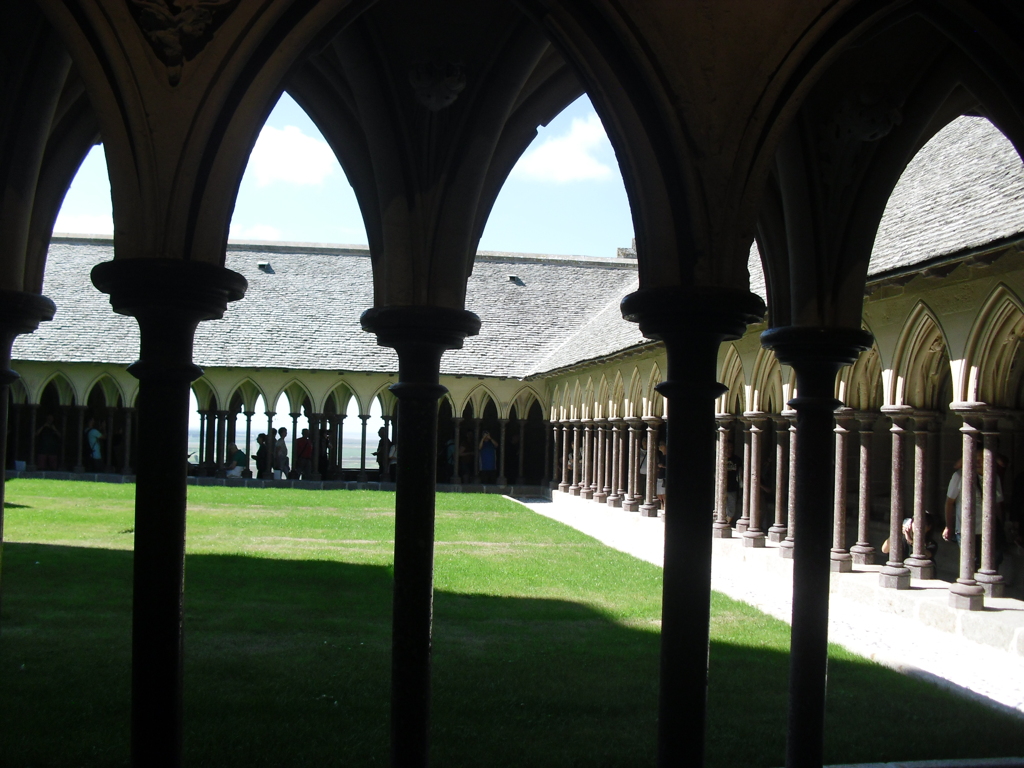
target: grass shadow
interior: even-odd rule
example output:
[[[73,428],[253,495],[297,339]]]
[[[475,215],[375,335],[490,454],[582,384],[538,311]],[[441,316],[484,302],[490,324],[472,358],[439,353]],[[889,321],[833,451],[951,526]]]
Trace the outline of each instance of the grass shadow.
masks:
[[[186,766],[387,765],[391,579],[388,566],[219,555],[188,555],[186,579]],[[432,763],[436,766],[637,766],[654,764],[659,638],[654,626],[619,624],[592,607],[567,601],[438,592],[435,603]],[[128,761],[131,552],[30,544],[5,546],[2,640],[0,647],[0,764],[12,766],[121,766]],[[1024,753],[1020,724],[919,681],[848,655],[833,659],[830,668],[828,763]],[[711,649],[708,766],[782,764],[788,654],[761,642],[757,631],[772,621],[748,607],[716,597],[715,634]]]
[[[4,506],[5,509],[28,509],[33,508],[28,505],[14,503],[5,501]]]

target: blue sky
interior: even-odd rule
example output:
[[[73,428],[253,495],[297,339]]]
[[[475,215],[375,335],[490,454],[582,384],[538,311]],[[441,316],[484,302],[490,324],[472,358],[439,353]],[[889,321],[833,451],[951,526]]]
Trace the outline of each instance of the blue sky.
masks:
[[[629,206],[613,151],[590,101],[584,95],[545,127],[541,127],[537,138],[519,162],[498,197],[480,242],[481,250],[615,257],[617,248],[630,245],[633,234]],[[275,240],[365,245],[365,231],[352,189],[326,142],[300,107],[286,93],[272,112],[253,151],[239,191],[231,227],[232,239]],[[112,228],[109,187],[102,147],[95,147],[85,161],[67,194],[54,231],[58,232],[111,234]]]

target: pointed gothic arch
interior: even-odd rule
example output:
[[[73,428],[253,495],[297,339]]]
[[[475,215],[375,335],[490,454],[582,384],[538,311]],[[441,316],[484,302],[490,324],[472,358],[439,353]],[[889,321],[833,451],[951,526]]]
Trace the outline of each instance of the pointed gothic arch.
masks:
[[[942,405],[939,401],[947,378],[952,376],[947,342],[941,326],[935,314],[925,302],[919,301],[912,310],[904,324],[895,352],[886,395],[886,404],[933,410],[939,410]]]
[[[963,400],[970,402],[983,402],[997,407],[1017,408],[1022,401],[1020,390],[1022,369],[1020,353],[1024,336],[1024,303],[1017,294],[1001,283],[993,289],[983,305],[972,327],[961,366]]]
[[[719,379],[727,389],[716,401],[716,412],[737,414],[741,413],[746,409],[745,380],[742,362],[734,344],[729,344],[724,356]]]

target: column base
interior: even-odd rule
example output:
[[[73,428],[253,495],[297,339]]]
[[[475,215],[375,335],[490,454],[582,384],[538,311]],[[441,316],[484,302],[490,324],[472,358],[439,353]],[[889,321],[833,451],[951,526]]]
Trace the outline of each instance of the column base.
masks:
[[[934,578],[935,572],[935,567],[933,562],[928,559],[919,559],[911,557],[904,560],[904,565],[910,570],[912,578],[916,580],[929,580]]]
[[[584,488],[579,493],[580,497],[589,500],[593,499],[594,493],[593,489],[589,488]]]
[[[607,494],[600,491],[596,491],[593,496],[593,500],[598,503],[604,504],[607,498]]]
[[[657,504],[645,504],[640,505],[639,511],[642,516],[647,517],[658,517],[659,508]]]
[[[713,538],[726,539],[732,538],[732,530],[728,523],[723,523],[717,522],[713,524]]]
[[[975,580],[982,589],[986,597],[1004,597],[1005,583],[1003,577],[997,573],[991,573],[977,572],[975,575]]]
[[[854,565],[873,565],[875,562],[875,550],[872,546],[858,545],[854,545],[850,550]]]
[[[638,512],[640,504],[639,500],[633,499],[624,499],[622,503],[622,510],[629,512]]]
[[[741,519],[737,521],[735,528],[736,533],[739,534],[745,533],[749,527],[749,520],[745,520]]]
[[[830,555],[830,571],[833,573],[851,573],[853,569],[853,558],[849,553],[843,552],[832,552]]]
[[[785,527],[777,528],[773,525],[769,530],[767,535],[768,541],[775,543],[781,543],[785,538],[787,531]]]
[[[78,465],[74,466],[72,471],[77,474],[83,474],[85,471],[85,467],[82,465]]]
[[[911,573],[906,567],[885,565],[879,572],[879,585],[883,588],[902,590],[910,589],[910,581]]]
[[[794,555],[794,541],[786,539],[780,543],[779,549],[779,553],[782,558],[789,559],[793,559]]]
[[[766,544],[766,537],[763,532],[756,530],[748,530],[743,535],[742,539],[744,547],[757,548],[764,548]]]
[[[955,583],[950,586],[949,595],[949,603],[950,607],[960,610],[979,611],[984,609],[984,592],[982,586],[960,583]]]
[[[496,481],[496,483],[499,487],[503,487],[507,486],[507,478],[503,477],[498,477]]]
[[[240,477],[246,479],[250,479],[254,476],[251,470],[243,469],[241,473]]]
[[[606,504],[611,507],[617,508],[621,507],[622,501],[622,497],[615,495],[609,495],[606,500]]]
[[[568,483],[560,483],[556,486],[558,491],[564,493],[568,493],[570,487]],[[554,485],[553,488],[554,490]]]
[[[569,493],[574,496],[579,496],[582,489],[578,486],[570,486],[568,490]]]

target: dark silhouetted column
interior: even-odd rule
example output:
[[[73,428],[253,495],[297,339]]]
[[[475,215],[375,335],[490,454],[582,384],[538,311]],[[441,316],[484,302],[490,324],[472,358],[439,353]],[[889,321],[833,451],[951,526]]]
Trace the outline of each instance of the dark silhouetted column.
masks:
[[[761,413],[749,413],[745,415],[749,421],[750,466],[749,483],[749,512],[750,516],[747,530],[743,534],[743,546],[761,548],[765,546],[766,537],[763,531],[761,477],[763,441],[766,420]]]
[[[897,589],[908,589],[910,585],[910,571],[903,563],[903,547],[902,524],[905,512],[904,499],[904,465],[906,428],[911,417],[909,407],[901,406],[883,408],[883,412],[890,417],[892,424],[890,429],[892,444],[889,543],[888,560],[880,571],[879,582],[882,587]]]
[[[583,454],[583,480],[580,491],[580,496],[585,499],[593,499],[594,460],[593,451],[594,422],[591,418],[582,420],[584,433]]]
[[[638,512],[642,499],[638,487],[639,465],[639,443],[643,421],[636,418],[629,418],[625,427],[627,436],[628,456],[626,464],[627,468],[627,491],[622,503],[623,511]]]
[[[997,471],[996,466],[999,433],[998,428],[998,416],[989,411],[983,417],[983,468],[981,481],[982,487],[982,526],[980,568],[975,574],[975,579],[988,597],[1002,597],[1005,589],[1004,578],[996,569],[997,526],[1002,524],[997,515],[996,508]]]
[[[564,493],[568,493],[570,488],[569,471],[569,455],[570,433],[571,427],[567,420],[561,423],[562,456],[561,461],[561,482],[559,483],[558,490]]]
[[[582,423],[580,419],[572,419],[571,422],[573,431],[572,450],[572,483],[569,487],[569,493],[578,496],[581,488],[582,472],[582,453],[581,449],[582,427]]]
[[[927,476],[929,429],[930,423],[934,418],[934,414],[926,413],[915,413],[913,418],[914,452],[913,537],[912,553],[903,561],[914,579],[928,580],[934,578],[935,565],[927,553],[925,532],[927,503],[929,490],[926,485]]]
[[[870,543],[869,534],[871,507],[871,457],[874,432],[873,428],[877,415],[870,412],[857,412],[856,417],[858,423],[859,445],[858,525],[857,542],[850,549],[854,564],[867,565],[874,563],[875,549]]]
[[[597,457],[594,478],[594,492],[592,498],[599,503],[605,503],[609,492],[605,483],[605,478],[608,466],[606,434],[608,422],[605,418],[597,418],[594,425],[595,449]]]
[[[837,370],[855,361],[861,352],[870,347],[872,336],[859,329],[822,328],[789,326],[772,329],[762,334],[762,345],[774,349],[778,362],[792,366],[797,376],[797,396],[789,403],[797,411],[797,478],[791,493],[796,493],[796,513],[800,528],[795,544],[786,763],[788,768],[806,768],[823,765],[830,567],[833,509],[834,411],[840,404],[834,397]]]
[[[124,433],[122,445],[123,451],[123,460],[121,470],[122,475],[131,475],[131,463],[130,459],[132,447],[132,418],[135,408],[124,408]]]
[[[76,453],[76,463],[74,469],[74,473],[83,473],[85,470],[83,462],[84,437],[85,415],[87,410],[87,406],[75,406],[77,413],[77,426]]]
[[[366,310],[361,317],[362,328],[376,334],[379,345],[395,348],[399,361],[399,381],[390,388],[399,401],[401,417],[397,432],[398,465],[396,487],[391,696],[391,760],[393,766],[427,766],[429,747],[430,679],[432,588],[438,399],[448,390],[439,384],[440,358],[446,350],[461,348],[464,337],[478,333],[480,322],[476,315],[466,311],[431,307],[389,307]]]
[[[360,467],[358,477],[358,482],[363,483],[367,482],[368,476],[366,466],[367,430],[367,425],[370,415],[368,414],[358,415],[361,423],[360,454]],[[458,419],[456,422],[456,436],[458,433]],[[457,453],[457,442],[456,444],[456,455]]]
[[[830,555],[830,565],[833,572],[847,573],[852,571],[852,555],[846,550],[847,444],[850,431],[853,426],[852,409],[841,407],[835,412],[835,446],[833,543]]]
[[[244,411],[246,419],[245,454],[245,465],[242,473],[242,477],[247,478],[252,478],[252,472],[250,468],[250,460],[252,452],[251,441],[251,426],[252,418],[256,413],[253,411]]]
[[[26,407],[29,417],[28,454],[26,462],[26,471],[36,471],[37,467],[36,462],[36,434],[37,424],[38,404],[34,403],[26,403]],[[108,431],[108,446],[109,444],[109,429]],[[109,463],[109,451],[108,453],[108,465]]]
[[[188,420],[190,383],[203,373],[192,362],[193,336],[199,321],[222,317],[228,302],[242,298],[247,285],[243,276],[212,264],[157,259],[103,261],[91,271],[95,287],[108,294],[115,312],[136,317],[140,333],[140,358],[128,370],[140,380],[137,404],[140,443],[147,447],[139,453],[137,470],[133,585],[131,758],[133,767],[180,766],[182,751],[182,638]]]
[[[785,537],[780,544],[779,552],[782,557],[790,559],[794,556],[796,525],[796,512],[797,454],[797,427],[795,411],[789,411],[782,414],[789,420],[789,472],[787,514],[787,525]]]
[[[713,537],[718,538],[731,538],[732,530],[728,520],[728,463],[731,458],[731,445],[732,427],[734,419],[733,414],[721,413],[716,415],[717,442],[716,465],[716,489],[715,520],[713,524]]]
[[[962,438],[961,469],[962,484],[961,501],[959,577],[950,587],[950,606],[964,610],[982,610],[984,606],[984,588],[974,579],[975,565],[975,516],[982,514],[982,510],[976,508],[975,497],[973,491],[975,458],[981,439],[982,415],[967,408],[957,408],[953,409],[959,411],[963,421],[961,429]]]
[[[745,416],[739,419],[743,436],[743,463],[741,469],[741,483],[740,487],[741,501],[741,514],[736,524],[735,529],[737,534],[744,534],[750,524],[751,480],[752,465],[751,460],[751,421]]]
[[[773,422],[776,441],[775,513],[774,520],[767,533],[768,540],[779,544],[785,539],[787,531],[787,513],[790,494],[789,475],[789,419],[781,414],[775,414],[771,417]]]
[[[647,427],[646,435],[647,457],[647,470],[645,488],[645,501],[640,507],[641,515],[647,517],[657,517],[659,508],[656,490],[658,453],[657,448],[657,433],[662,420],[658,417],[645,417],[643,420]]]

